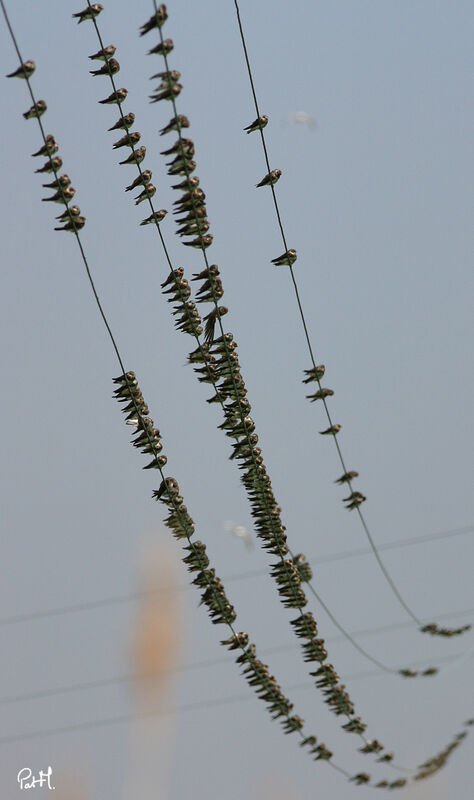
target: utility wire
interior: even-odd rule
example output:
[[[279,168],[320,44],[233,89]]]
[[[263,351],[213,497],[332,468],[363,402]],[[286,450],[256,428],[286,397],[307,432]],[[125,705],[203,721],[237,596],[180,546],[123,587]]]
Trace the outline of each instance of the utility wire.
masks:
[[[76,613],[136,600],[149,594],[154,594],[162,590],[158,589],[154,592],[143,591],[120,595],[63,606],[59,606],[51,609],[23,614],[18,614],[0,618],[0,627],[72,613]],[[446,539],[473,532],[474,526],[465,526],[456,529],[397,540],[380,545],[380,550],[392,550],[428,542]],[[330,554],[323,556],[315,556],[307,560],[314,565],[318,565],[345,560],[366,555],[371,553],[371,548],[359,548],[339,553]],[[268,574],[266,569],[246,571],[225,576],[221,580],[228,582],[235,582],[251,578],[262,577]],[[186,591],[192,588],[189,584],[182,584],[176,587],[176,591]],[[436,616],[440,618],[448,618],[455,615],[444,614]]]
[[[4,737],[0,737],[0,745],[82,730],[124,723],[137,719],[159,716],[165,716],[176,713],[182,713],[238,703],[253,699],[253,694],[242,694],[219,698],[213,698],[176,706],[166,711],[152,712],[140,714],[125,714],[120,716],[88,721],[60,727],[52,728]],[[379,670],[367,670],[343,675],[342,680],[356,680],[380,675]],[[108,684],[124,682],[135,676],[125,676],[101,682],[91,682],[87,685],[76,687],[80,688],[91,688],[95,686],[103,686]],[[310,681],[303,681],[290,686],[285,690],[291,693],[312,688],[314,683]],[[412,662],[412,666],[421,665],[428,662],[428,658]],[[440,656],[438,661],[448,661],[459,656]],[[72,686],[71,691],[76,690]]]
[[[415,623],[420,627],[422,622],[406,602],[387,569],[379,554],[381,547],[377,547],[372,536],[364,515],[358,505],[357,512],[372,551],[385,578],[399,602]],[[258,118],[261,116],[251,67],[239,9],[238,1],[234,0],[239,30],[251,88],[256,113]],[[294,289],[301,320],[303,327],[309,353],[313,367],[316,371],[316,363],[299,292],[292,264],[288,263],[290,274]],[[281,217],[275,187],[270,184],[277,219],[285,252],[289,251]],[[263,129],[260,126],[259,130],[267,169],[270,173],[271,168]],[[335,434],[333,437],[337,452],[344,474],[348,472],[337,437]],[[325,397],[322,397],[323,404],[330,427],[334,426],[333,423]],[[349,479],[348,485],[352,494],[352,483]],[[318,379],[319,389],[322,385]],[[315,594],[311,587],[309,588]]]
[[[138,676],[126,675],[115,677],[85,681],[53,688],[15,695],[0,697],[0,706],[44,698],[94,688],[98,688],[113,685],[132,680]],[[175,668],[175,672],[188,672],[233,663],[232,658],[222,657],[184,664]],[[409,621],[363,629],[353,632],[353,635],[373,635],[404,628],[410,625]],[[275,645],[260,649],[259,653],[267,655],[295,651],[295,644],[287,644]],[[472,649],[463,653],[441,657],[438,661],[449,662],[460,661],[472,655]],[[378,669],[344,676],[345,679],[355,677],[379,675]],[[474,614],[474,609],[467,610],[439,616],[459,617]],[[328,644],[346,639],[341,633],[327,639]],[[413,664],[432,662],[433,658],[425,658]]]

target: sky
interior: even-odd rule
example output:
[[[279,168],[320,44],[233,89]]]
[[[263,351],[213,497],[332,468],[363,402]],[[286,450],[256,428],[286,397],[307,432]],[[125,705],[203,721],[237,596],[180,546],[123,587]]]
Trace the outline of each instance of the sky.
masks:
[[[41,144],[37,123],[21,117],[31,104],[24,82],[2,79],[3,145],[1,333],[4,381],[1,498],[2,516],[0,772],[7,800],[21,796],[16,777],[20,768],[53,769],[57,796],[91,800],[146,795],[144,785],[168,800],[295,798],[372,796],[323,764],[316,764],[268,716],[219,642],[228,632],[211,624],[179,560],[181,550],[163,524],[162,508],[150,498],[158,479],[143,467],[112,393],[119,368],[91,292],[74,237],[53,231],[56,206],[46,203],[33,153]],[[317,363],[325,363],[331,414],[343,426],[339,440],[349,467],[361,473],[357,486],[367,496],[365,515],[377,545],[462,529],[457,535],[381,553],[402,595],[420,618],[455,626],[470,621],[473,506],[471,457],[471,245],[467,212],[472,197],[469,92],[471,3],[417,0],[401,3],[241,1],[240,7],[261,110],[271,118],[265,132],[272,166],[283,170],[276,189],[288,243],[299,251],[295,271]],[[322,561],[314,566],[314,585],[338,621],[351,632],[406,622],[405,627],[355,637],[372,655],[395,667],[468,654],[432,679],[407,681],[379,672],[343,639],[315,599],[309,602],[330,655],[371,735],[396,752],[399,763],[413,767],[442,750],[473,713],[467,702],[473,633],[447,640],[421,635],[391,592],[372,555],[325,561],[326,557],[367,547],[358,518],[345,510],[335,480],[341,472],[333,443],[317,433],[327,425],[321,404],[307,402],[302,370],[311,367],[288,271],[270,264],[283,250],[269,189],[254,187],[267,171],[258,135],[242,133],[255,116],[232,2],[172,0],[164,33],[175,41],[169,64],[182,72],[178,111],[188,116],[214,241],[208,255],[220,268],[229,312],[224,322],[235,338],[263,454],[293,551]],[[366,771],[394,780],[400,775],[357,753],[357,739],[344,733],[311,684],[268,572],[268,559],[257,543],[252,550],[225,528],[229,519],[253,532],[249,508],[215,407],[185,362],[194,340],[176,332],[160,284],[169,272],[155,229],[137,224],[150,212],[122,190],[136,176],[133,167],[117,167],[115,110],[97,103],[111,92],[108,79],[89,75],[99,45],[91,23],[77,25],[71,15],[81,8],[56,0],[43,4],[17,0],[6,5],[23,57],[36,60],[33,92],[48,103],[44,129],[55,136],[87,223],[81,237],[105,310],[127,367],[135,371],[168,456],[167,474],[175,476],[210,557],[238,614],[238,630],[246,630],[311,731],[335,752],[334,760],[352,773]],[[160,57],[145,55],[157,36],[138,37],[138,28],[152,13],[151,2],[106,2],[98,23],[105,44],[115,43],[121,68],[117,84],[130,90],[124,109],[135,112],[156,189],[156,208],[170,208],[175,198],[161,153],[175,138],[157,136],[172,114],[168,103],[149,104],[150,75],[164,68]],[[177,587],[175,673],[166,685],[166,697],[151,721],[130,721],[142,702],[127,675],[131,673],[143,567],[159,553]],[[407,799],[467,797],[470,780],[468,740],[437,777],[405,790]],[[201,253],[182,246],[169,213],[161,228],[174,265],[183,266],[188,277],[203,268]],[[5,25],[1,25],[1,76],[18,67]],[[316,120],[316,127],[289,122],[301,110]]]

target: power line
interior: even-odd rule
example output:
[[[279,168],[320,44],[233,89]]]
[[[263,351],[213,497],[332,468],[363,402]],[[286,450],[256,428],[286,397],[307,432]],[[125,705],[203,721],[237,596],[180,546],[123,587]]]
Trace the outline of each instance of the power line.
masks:
[[[59,694],[67,694],[83,690],[121,684],[134,679],[135,675],[125,675],[76,683],[44,690],[15,695],[0,697],[0,705],[6,705],[55,696]],[[175,668],[174,672],[188,672],[229,663],[234,660],[230,657],[223,657],[185,664]],[[412,623],[406,622],[393,623],[362,629],[352,632],[353,636],[373,635],[409,627]],[[295,644],[287,644],[275,645],[260,649],[260,653],[267,655],[286,652],[291,652],[295,650]],[[463,610],[439,615],[440,618],[454,618],[474,614],[474,608]],[[342,633],[327,638],[327,643],[332,643],[346,639]],[[455,660],[458,656],[445,656],[440,661]],[[379,674],[378,670],[362,673],[366,675]],[[469,655],[470,651],[459,656],[462,657]],[[434,659],[423,659],[427,661]]]
[[[74,604],[56,607],[48,610],[12,615],[8,617],[0,618],[0,627],[72,613],[93,610],[103,607],[133,601],[151,593],[144,591],[130,593]],[[431,534],[427,534],[416,537],[396,540],[380,545],[379,550],[392,550],[428,542],[451,538],[473,532],[474,526],[470,525]],[[359,548],[351,550],[320,556],[315,556],[309,559],[310,564],[318,565],[345,560],[370,554],[372,552],[370,548]],[[234,582],[267,575],[267,569],[251,570],[224,576],[223,581]],[[193,587],[188,584],[183,584],[175,588],[179,591],[186,591]]]
[[[78,731],[124,723],[135,720],[193,711],[244,702],[255,698],[252,693],[241,694],[220,698],[212,698],[208,700],[202,700],[173,707],[166,711],[155,711],[136,714],[129,713],[118,716],[87,721],[79,723],[4,737],[0,737],[0,745]],[[367,670],[342,676],[342,680],[355,680],[380,675],[379,670]],[[287,687],[286,692],[300,691],[313,687],[313,681],[303,681]],[[437,661],[447,661],[458,658],[460,654],[452,656],[440,656]],[[412,662],[412,667],[428,663],[428,658]],[[126,679],[117,679],[121,681]]]
[[[358,504],[356,509],[372,551],[385,578],[399,602],[415,623],[420,627],[422,622],[406,602],[381,558],[379,552],[382,548],[376,546],[361,508]],[[233,0],[236,12],[238,25],[257,118],[261,117],[253,76],[239,9],[238,0]],[[294,271],[292,264],[288,260],[288,265],[308,349],[314,371],[317,372],[316,361],[313,352],[311,341]],[[279,208],[278,202],[274,185],[270,183],[274,206],[280,231],[285,253],[289,252]],[[263,128],[259,126],[259,130],[268,174],[271,169]],[[332,435],[344,475],[348,472],[338,440],[337,435]],[[325,397],[321,397],[330,428],[334,425],[327,405]],[[310,583],[308,584],[310,591],[320,600]],[[352,495],[352,482],[349,478],[347,482]],[[322,388],[319,378],[317,382],[320,390]]]

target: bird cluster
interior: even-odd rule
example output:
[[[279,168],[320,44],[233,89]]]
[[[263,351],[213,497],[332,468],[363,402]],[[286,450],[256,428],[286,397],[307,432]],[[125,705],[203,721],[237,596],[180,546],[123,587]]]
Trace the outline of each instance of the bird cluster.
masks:
[[[169,176],[184,178],[171,187],[182,192],[181,197],[174,203],[176,207],[174,212],[178,226],[178,235],[189,240],[182,242],[187,246],[204,250],[212,244],[213,235],[209,233],[210,224],[207,217],[204,192],[199,186],[199,178],[191,175],[196,169],[194,141],[182,135],[182,130],[190,126],[188,117],[177,113],[175,102],[183,87],[179,81],[181,74],[178,70],[169,70],[167,57],[174,47],[172,40],[163,38],[161,29],[167,18],[166,6],[162,3],[156,13],[140,28],[141,36],[157,28],[160,34],[160,42],[147,53],[163,55],[165,69],[152,75],[150,79],[160,81],[150,96],[150,102],[168,101],[172,103],[174,114],[169,123],[161,129],[160,134],[165,135],[171,132],[176,132],[178,137],[172,146],[162,151],[160,155],[171,156],[167,164]],[[210,288],[211,295],[210,300],[214,299]]]
[[[450,755],[460,744],[467,735],[467,731],[461,731],[453,737],[453,739],[439,754],[420,765],[419,770],[413,779],[417,781],[430,777],[441,769],[445,764]],[[474,724],[474,720],[470,719],[465,724],[466,726],[470,726]]]
[[[421,676],[425,677],[432,676],[436,675],[439,671],[439,669],[435,667],[428,667],[427,669],[420,671],[413,670],[408,668],[398,670],[399,674],[403,677],[412,678]]]
[[[90,71],[93,76],[106,76],[112,81],[113,92],[105,98],[99,101],[100,104],[117,106],[120,114],[119,119],[107,130],[121,132],[121,136],[113,145],[113,149],[130,148],[131,152],[125,159],[119,162],[122,165],[134,165],[138,167],[139,175],[126,187],[124,191],[140,190],[134,199],[136,205],[148,200],[150,203],[156,192],[156,187],[151,183],[152,171],[140,167],[146,155],[146,145],[138,146],[141,139],[141,133],[137,131],[130,131],[135,121],[135,114],[131,112],[124,114],[121,110],[129,91],[125,88],[116,88],[113,78],[120,70],[120,64],[115,57],[116,47],[112,44],[102,48],[88,57],[91,61],[104,61],[101,67]],[[78,18],[79,22],[94,20],[103,9],[102,4],[95,4],[72,16]],[[156,211],[152,208],[152,213],[139,224],[144,225],[161,222],[167,214],[166,208]]]
[[[69,203],[75,195],[75,190],[71,185],[71,180],[66,173],[58,175],[63,163],[62,158],[57,155],[59,146],[53,134],[43,135],[43,145],[31,156],[47,158],[42,167],[34,171],[39,174],[54,174],[54,180],[48,183],[42,184],[43,188],[52,189],[54,194],[41,199],[46,202],[54,202],[62,204],[67,208],[55,218],[65,225],[55,227],[56,231],[66,231],[75,233],[85,226],[85,217],[81,216],[79,207],[75,205],[69,207]],[[10,78],[15,77],[29,81],[36,69],[35,62],[31,60],[27,60],[14,71],[6,76]],[[47,104],[43,99],[35,102],[22,116],[26,119],[38,119],[47,111]],[[40,123],[41,132],[43,131],[41,121]]]
[[[321,398],[324,402],[326,398],[334,395],[334,391],[328,388],[322,387],[320,382],[324,375],[325,371],[325,366],[321,364],[308,370],[303,370],[306,376],[303,380],[304,385],[313,382],[317,382],[319,387],[317,391],[306,396],[312,403]],[[341,485],[347,483],[351,491],[349,495],[343,499],[345,506],[348,510],[353,510],[359,507],[368,498],[360,492],[352,490],[352,481],[358,476],[358,472],[353,470],[344,472],[335,482]],[[329,427],[319,433],[322,435],[331,435],[335,437],[343,427],[339,424],[333,424]]]
[[[467,631],[471,629],[472,625],[468,624],[455,628],[442,627],[435,623],[430,623],[425,625],[420,628],[421,632],[426,633],[433,635],[438,635],[444,637],[450,637],[460,635]]]
[[[143,469],[162,469],[167,461],[166,456],[160,454],[162,447],[160,433],[154,426],[153,421],[148,415],[149,409],[144,399],[134,372],[130,371],[112,380],[117,386],[114,392],[114,396],[117,401],[126,404],[121,409],[126,415],[126,424],[130,425],[136,429],[134,434],[136,438],[132,440],[132,444],[145,454],[154,458]]]

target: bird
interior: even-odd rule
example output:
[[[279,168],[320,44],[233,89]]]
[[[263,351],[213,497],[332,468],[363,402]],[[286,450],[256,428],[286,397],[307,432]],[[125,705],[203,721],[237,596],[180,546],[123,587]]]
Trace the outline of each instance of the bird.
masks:
[[[268,115],[262,115],[256,119],[249,125],[243,129],[248,134],[254,131],[263,129],[267,125],[268,121]]]
[[[318,381],[324,376],[325,372],[325,366],[322,364],[308,370],[304,370],[304,372],[308,377],[302,380],[303,383],[307,384],[314,381]]]
[[[133,132],[129,133],[127,130],[127,133],[116,142],[113,145],[113,149],[117,149],[121,147],[126,146],[132,147],[136,145],[141,138],[141,134],[138,132]]]
[[[334,391],[328,388],[323,387],[314,393],[306,396],[312,402],[313,402],[319,399],[324,399],[334,395]]]
[[[46,184],[42,184],[43,188],[59,189],[59,187],[65,188],[65,187],[70,185],[71,181],[67,174],[61,174],[57,179],[50,183]]]
[[[126,187],[125,191],[131,191],[137,187],[141,185],[147,184],[151,180],[152,174],[152,170],[144,170],[130,185]]]
[[[140,225],[142,226],[150,224],[154,222],[158,222],[158,223],[162,221],[166,215],[168,213],[166,209],[162,209],[156,212],[155,212],[141,222]]]
[[[140,27],[140,36],[142,36],[149,32],[155,28],[161,28],[167,18],[167,10],[165,4],[161,4],[158,8],[157,12],[151,16],[149,20]]]
[[[194,154],[194,142],[190,139],[185,137],[181,137],[168,149],[159,153],[162,155],[166,155],[179,154],[180,157],[182,157],[183,153],[192,157]],[[179,185],[178,188],[182,188]]]
[[[53,135],[49,134],[45,138],[45,142],[39,149],[39,150],[32,154],[32,157],[45,156],[51,156],[58,151],[59,147]]]
[[[54,230],[59,231],[65,231],[74,232],[83,228],[85,224],[86,218],[82,216],[76,216],[68,222],[63,226],[59,227],[55,227]]]
[[[194,160],[180,160],[179,162],[173,165],[174,166],[169,165],[168,172],[169,175],[188,175],[192,173],[196,168],[197,164]]]
[[[184,115],[179,114],[172,118],[169,123],[160,130],[160,134],[164,135],[169,132],[174,131],[178,131],[182,128],[186,128],[190,127],[190,123],[188,118]]]
[[[322,435],[336,435],[340,430],[342,426],[339,424],[334,424],[326,429],[326,430],[318,432]]]
[[[42,168],[35,170],[35,173],[43,173],[57,171],[61,168],[63,163],[62,158],[58,156],[54,156],[53,158],[46,161]]]
[[[358,496],[356,497],[346,504],[346,508],[349,510],[353,510],[362,504],[367,498],[363,495],[357,492]]]
[[[73,18],[77,18],[79,23],[87,20],[91,20],[97,16],[103,10],[103,6],[99,3],[95,3],[81,11],[72,15]]]
[[[149,96],[152,104],[163,100],[167,100],[171,101],[175,99],[180,93],[183,85],[179,83],[175,83],[167,87],[162,91],[158,93]]]
[[[50,197],[46,198],[42,198],[42,202],[46,202],[50,201],[60,203],[67,203],[71,200],[75,193],[75,189],[69,185],[63,189],[59,189],[55,194]]]
[[[207,215],[207,210],[205,206],[200,207],[192,210],[182,218],[177,218],[176,222],[180,224],[185,223],[191,221],[198,221],[204,219]]]
[[[181,182],[177,184],[171,186],[171,188],[176,189],[192,189],[198,187],[200,182],[199,177],[195,176],[191,176],[193,177],[186,178]]]
[[[177,82],[181,76],[180,72],[176,70],[172,70],[170,71],[163,71],[155,74],[150,77],[150,80],[158,79],[162,81],[162,86],[168,85]]]
[[[126,115],[121,117],[113,126],[108,129],[110,131],[124,129],[128,130],[133,124],[135,119],[135,113],[131,112]]]
[[[146,146],[141,146],[133,152],[124,160],[118,163],[123,164],[130,164],[141,163],[145,157],[146,153]]]
[[[173,498],[179,494],[179,485],[176,479],[169,477],[164,479],[163,479],[158,490],[153,490],[153,497],[157,500],[161,498],[165,492],[169,498]]]
[[[219,271],[218,266],[214,264],[209,266],[209,268],[206,268],[199,273],[193,274],[192,280],[202,280],[207,279],[210,277],[216,277],[219,275]]]
[[[114,55],[116,48],[114,45],[110,45],[102,49],[101,49],[94,54],[89,56],[89,60],[101,60],[106,61]]]
[[[142,191],[135,199],[135,204],[137,205],[142,202],[146,199],[150,198],[151,199],[154,195],[156,191],[156,187],[151,183],[147,183],[144,187]]]
[[[218,316],[221,317],[228,313],[228,308],[224,306],[216,307],[203,318],[206,322],[204,334],[205,334],[205,341],[208,343],[212,343],[214,339],[215,326]]]
[[[205,233],[209,230],[210,224],[207,220],[196,220],[196,221],[187,223],[182,227],[177,230],[177,234],[181,236],[187,236],[194,235],[197,233]]]
[[[180,281],[184,274],[184,270],[181,266],[171,271],[163,283],[161,283],[161,288],[164,288],[172,283],[176,283]]]
[[[274,169],[265,176],[255,187],[260,187],[268,185],[274,185],[278,181],[281,176],[282,172],[278,169]]]
[[[272,259],[272,263],[276,266],[285,265],[292,265],[297,259],[297,254],[295,249],[291,248],[284,253],[280,256],[278,258]]]
[[[162,42],[161,42],[153,48],[148,51],[148,54],[153,54],[168,55],[172,51],[174,47],[174,42],[170,39],[166,39]]]
[[[46,111],[47,107],[45,100],[38,100],[29,110],[23,114],[24,119],[39,118]]]
[[[213,240],[213,234],[207,234],[203,236],[199,236],[189,242],[183,242],[184,245],[193,247],[198,248],[205,249],[211,245]]]
[[[19,68],[13,72],[7,75],[8,78],[16,77],[20,78],[27,79],[34,73],[36,67],[35,62],[31,60],[27,60],[21,64]]]
[[[80,208],[76,205],[72,205],[67,209],[62,212],[55,218],[61,221],[67,220],[71,216],[80,216]]]
[[[341,485],[344,483],[348,483],[354,479],[358,477],[359,473],[358,472],[354,470],[350,470],[350,471],[345,472],[342,476],[335,481],[334,482],[339,484]]]
[[[124,88],[121,88],[113,92],[106,98],[104,100],[98,101],[101,104],[109,104],[120,103],[124,102],[128,93],[128,90]]]
[[[103,66],[96,70],[90,70],[90,74],[94,76],[109,75],[114,75],[119,72],[120,68],[119,62],[115,58],[111,58],[106,60]]]
[[[197,201],[199,202],[204,201],[206,196],[203,190],[199,188],[195,188],[183,194],[178,200],[173,202],[173,205],[179,206],[186,203],[190,201]]]

